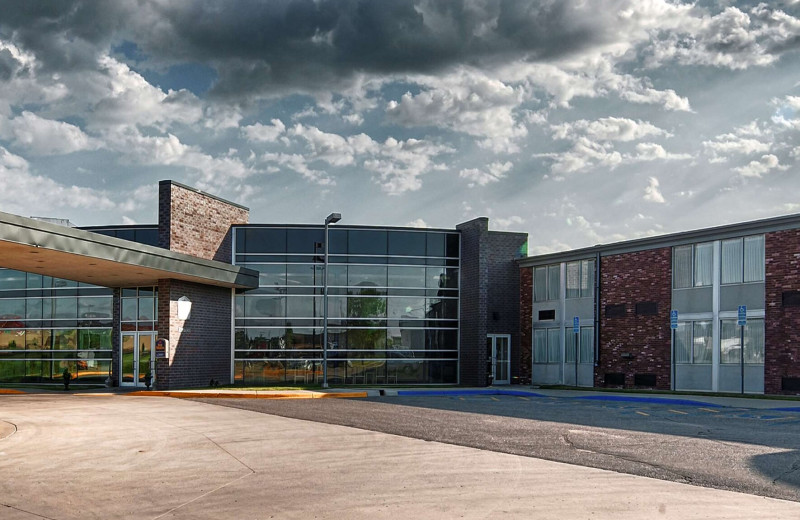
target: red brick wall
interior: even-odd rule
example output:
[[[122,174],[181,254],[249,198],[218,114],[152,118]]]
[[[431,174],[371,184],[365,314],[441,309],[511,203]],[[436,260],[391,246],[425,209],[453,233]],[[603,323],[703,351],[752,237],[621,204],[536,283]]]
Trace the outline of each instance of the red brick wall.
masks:
[[[800,307],[782,307],[782,292],[800,290],[800,230],[787,230],[765,234],[765,367],[764,382],[766,394],[780,394],[783,377],[800,377]]]
[[[520,268],[520,374],[520,378],[530,382],[531,377],[532,363],[532,301],[533,267]]]
[[[599,363],[595,373],[595,386],[602,386],[606,372],[625,373],[625,387],[633,386],[635,373],[657,374],[657,389],[670,389],[671,335],[669,320],[671,305],[671,247],[657,249],[609,256],[601,258],[600,347]],[[650,316],[636,316],[635,305],[640,302],[657,302],[659,314]],[[626,313],[624,317],[605,318],[606,305],[614,305],[626,303]],[[634,356],[629,359],[621,357],[627,352]]]
[[[249,217],[249,209],[222,200],[215,197],[169,181],[162,181],[159,185],[159,245],[172,251],[184,253],[206,259],[231,263],[231,254],[232,250],[230,226],[234,224],[247,224]]]
[[[159,338],[168,338],[170,345],[169,359],[158,360],[156,386],[161,390],[208,386],[211,379],[217,380],[222,384],[230,384],[231,350],[231,289],[173,280],[159,280],[158,321]],[[189,320],[179,320],[177,316],[177,300],[184,295],[193,303]]]

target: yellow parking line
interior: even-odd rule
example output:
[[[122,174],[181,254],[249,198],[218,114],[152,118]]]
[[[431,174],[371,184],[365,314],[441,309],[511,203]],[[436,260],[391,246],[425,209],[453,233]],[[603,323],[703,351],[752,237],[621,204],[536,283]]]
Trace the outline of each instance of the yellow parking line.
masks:
[[[705,408],[699,408],[699,409],[707,412],[716,413],[720,413],[718,412],[720,411],[711,409]]]
[[[649,416],[649,414],[645,413],[646,412],[636,411],[636,413],[644,416]]]
[[[688,412],[671,409],[668,410],[674,413],[681,414],[685,415],[689,413]]]
[[[494,401],[498,401],[500,400],[495,397],[491,396],[490,395],[490,399]]]
[[[518,397],[519,399],[529,401],[530,399],[530,398],[519,396]]]
[[[463,401],[466,399],[463,397],[459,397],[459,400]]]

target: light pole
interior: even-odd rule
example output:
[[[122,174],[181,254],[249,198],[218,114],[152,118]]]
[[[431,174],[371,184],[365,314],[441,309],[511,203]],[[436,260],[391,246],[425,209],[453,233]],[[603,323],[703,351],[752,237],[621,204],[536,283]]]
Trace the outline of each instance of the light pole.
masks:
[[[329,252],[329,225],[337,222],[341,220],[341,213],[332,213],[326,217],[324,224],[324,261],[323,284],[323,377],[322,388],[328,388],[327,371],[328,329],[328,274]]]

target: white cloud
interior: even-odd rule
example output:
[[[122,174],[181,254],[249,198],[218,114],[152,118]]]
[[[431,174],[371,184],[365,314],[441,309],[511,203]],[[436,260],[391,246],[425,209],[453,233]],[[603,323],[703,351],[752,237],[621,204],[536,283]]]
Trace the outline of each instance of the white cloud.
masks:
[[[241,129],[243,136],[248,140],[252,142],[275,142],[285,131],[285,126],[280,119],[271,119],[271,125],[264,125],[260,123],[256,123],[252,125],[246,126]]]
[[[747,138],[731,133],[715,136],[714,140],[706,141],[701,143],[706,154],[710,156],[709,161],[713,163],[718,162],[724,162],[728,160],[729,156],[734,154],[741,155],[747,155],[757,153],[764,153],[769,151],[771,145],[753,138]]]
[[[109,210],[115,208],[115,204],[106,194],[99,190],[72,185],[66,186],[46,177],[33,174],[30,170],[29,163],[23,158],[11,153],[0,145],[0,183],[5,186],[13,186],[16,193],[29,195],[27,196],[7,197],[3,199],[2,211],[24,215],[30,215],[32,211],[32,197],[35,197],[35,208],[43,208],[50,212],[63,210],[69,208],[100,210]]]
[[[417,219],[410,221],[405,224],[405,226],[409,227],[418,228],[426,228],[431,227],[421,218],[417,218]]]
[[[477,185],[484,186],[490,183],[497,182],[506,176],[505,175],[513,166],[513,162],[493,162],[487,166],[486,170],[477,169],[477,168],[464,169],[459,172],[459,177],[469,180],[468,186],[473,187]]]
[[[662,146],[656,143],[648,142],[643,143],[637,143],[635,147],[636,154],[631,156],[631,160],[636,161],[674,160],[687,160],[692,158],[692,154],[679,154],[667,152]]]
[[[525,219],[519,216],[514,215],[507,217],[494,217],[491,221],[493,228],[503,231],[513,229],[517,229],[526,222]]]
[[[649,136],[671,136],[668,132],[648,122],[638,121],[617,117],[607,117],[592,121],[583,119],[551,126],[554,138],[573,140],[579,136],[585,136],[594,141],[619,141],[623,142],[637,140]]]
[[[34,155],[50,155],[67,154],[79,151],[97,149],[101,143],[85,134],[79,127],[64,122],[45,119],[31,112],[25,111],[20,115],[10,121],[9,127],[13,142],[17,146],[24,148]]]
[[[784,170],[789,167],[779,165],[779,158],[772,154],[762,155],[761,160],[755,160],[744,166],[732,169],[744,177],[752,177],[759,178],[773,170]]]
[[[644,200],[657,203],[664,203],[665,200],[659,188],[659,180],[655,177],[650,177],[648,186],[645,188],[645,192],[643,198]]]

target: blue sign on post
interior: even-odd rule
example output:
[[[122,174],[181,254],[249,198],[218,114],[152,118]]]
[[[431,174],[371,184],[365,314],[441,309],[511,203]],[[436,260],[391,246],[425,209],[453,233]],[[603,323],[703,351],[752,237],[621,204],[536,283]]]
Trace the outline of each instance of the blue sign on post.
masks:
[[[578,318],[577,316],[573,318],[573,332],[577,334],[578,333],[580,332],[580,323],[579,316]]]
[[[747,321],[746,312],[747,310],[745,305],[742,305],[738,306],[738,316],[737,325],[740,326],[745,326]]]
[[[678,310],[671,310],[670,317],[670,325],[671,329],[677,329],[678,325]]]

